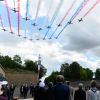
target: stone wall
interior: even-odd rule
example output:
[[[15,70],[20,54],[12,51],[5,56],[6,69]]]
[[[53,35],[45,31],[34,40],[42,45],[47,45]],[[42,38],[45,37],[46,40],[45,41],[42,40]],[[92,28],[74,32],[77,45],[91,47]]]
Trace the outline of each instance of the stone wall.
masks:
[[[0,63],[0,74],[4,76],[2,77],[5,77],[5,73],[4,69]]]
[[[17,85],[20,85],[24,83],[28,83],[28,84],[32,83],[36,84],[37,82],[37,74],[29,74],[21,73],[23,74],[19,73],[6,73],[6,78],[9,84],[13,83],[12,82]]]

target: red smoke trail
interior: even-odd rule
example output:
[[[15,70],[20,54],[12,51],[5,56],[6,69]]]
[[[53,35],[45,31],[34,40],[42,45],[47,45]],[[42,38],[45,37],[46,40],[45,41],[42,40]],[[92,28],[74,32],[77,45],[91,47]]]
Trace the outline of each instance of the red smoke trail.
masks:
[[[12,32],[11,22],[10,17],[10,12],[9,12],[7,0],[4,0],[5,2],[6,9],[7,11],[9,24],[10,28],[10,32]]]
[[[77,0],[74,0],[66,13],[58,25],[61,25],[62,23],[68,15],[73,7]],[[51,35],[50,37],[51,39],[56,32],[59,27],[57,27]]]
[[[20,0],[18,0],[18,35],[21,35],[19,34],[20,32]]]
[[[61,24],[67,16],[73,7],[77,0],[74,0],[72,4],[68,10],[63,18],[60,23]]]
[[[4,29],[4,25],[3,24],[1,14],[0,16],[0,20],[2,28],[3,29]]]
[[[97,0],[93,5],[85,14],[83,17],[83,18],[87,16],[90,12],[91,11],[95,8],[95,7],[100,1],[100,0]]]
[[[76,15],[73,19],[72,22],[80,13],[90,0],[87,0],[83,5]]]

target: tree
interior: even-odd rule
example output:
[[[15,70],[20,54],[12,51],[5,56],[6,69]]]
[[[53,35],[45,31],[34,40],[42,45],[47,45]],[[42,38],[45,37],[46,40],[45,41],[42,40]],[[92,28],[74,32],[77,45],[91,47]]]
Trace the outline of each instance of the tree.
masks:
[[[83,68],[81,68],[80,71],[80,79],[83,80],[87,80],[87,71]]]
[[[22,64],[21,57],[18,55],[14,55],[13,59],[16,63],[21,64]]]
[[[3,62],[4,61],[2,64],[5,68],[13,68],[14,66],[13,65],[12,58],[8,56],[4,56]]]
[[[43,65],[41,65],[39,73],[39,80],[41,78],[46,74],[47,70]]]
[[[54,82],[52,83],[56,84],[56,76],[62,74],[60,72],[56,71],[57,72],[52,72],[51,75],[46,78],[45,79],[45,83],[48,84],[50,82]]]
[[[62,63],[60,70],[63,74],[68,66],[69,68],[69,64],[67,63],[63,64]]]
[[[70,73],[71,75],[70,71],[70,67],[68,63],[64,63],[66,64],[62,64],[61,67],[60,71],[64,76],[66,79],[70,79]]]
[[[96,79],[100,79],[100,68],[96,69],[95,75]]]
[[[32,60],[25,60],[25,63],[24,64],[26,69],[31,71],[35,71],[33,72],[38,73],[38,67],[37,62],[33,62]],[[45,67],[42,65],[41,65],[39,73],[39,78],[41,78],[45,75],[47,71]]]
[[[60,69],[62,74],[64,75],[65,79],[70,80],[80,80],[80,70],[82,67],[76,62],[72,62],[70,65],[67,63],[61,65],[61,69]]]
[[[70,75],[71,79],[76,80],[80,80],[80,72],[81,66],[76,62],[72,62],[74,63],[70,64]]]
[[[24,64],[26,69],[32,71],[36,72],[37,73],[38,72],[38,68],[36,64],[36,63],[31,60],[25,60],[25,63]]]
[[[87,73],[87,80],[91,80],[93,77],[93,71],[88,68],[85,69]]]

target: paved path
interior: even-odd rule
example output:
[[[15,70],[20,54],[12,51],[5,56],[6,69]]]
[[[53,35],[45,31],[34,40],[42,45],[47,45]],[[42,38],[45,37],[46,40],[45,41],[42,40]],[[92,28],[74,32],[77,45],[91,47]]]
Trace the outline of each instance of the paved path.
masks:
[[[24,99],[20,97],[20,88],[18,87],[15,88],[14,97],[18,97],[19,99],[17,100],[33,100],[32,97],[29,92],[31,91],[28,91],[27,98],[29,99]]]

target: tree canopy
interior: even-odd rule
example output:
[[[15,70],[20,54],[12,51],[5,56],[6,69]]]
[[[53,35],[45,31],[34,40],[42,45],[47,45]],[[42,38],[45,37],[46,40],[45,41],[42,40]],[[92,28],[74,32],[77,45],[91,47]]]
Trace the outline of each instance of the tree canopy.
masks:
[[[0,63],[7,71],[9,68],[9,72],[11,69],[14,69],[15,73],[16,72],[22,69],[24,71],[25,70],[30,71],[36,73],[38,73],[38,67],[36,63],[36,61],[28,60],[30,59],[24,60],[23,65],[22,62],[21,57],[18,55],[14,55],[14,57],[12,57],[12,58],[7,55],[7,56],[0,55]],[[46,69],[43,65],[41,65],[40,72],[39,78],[40,77],[41,78],[45,75],[47,70]]]
[[[96,79],[100,79],[100,68],[96,69],[95,75]]]
[[[51,81],[55,83],[55,79],[56,75],[62,74],[63,76],[64,74],[65,80],[73,81],[86,80],[91,80],[93,78],[93,74],[92,70],[91,70],[88,68],[84,68],[77,62],[73,62],[70,64],[66,63],[62,64],[59,72],[55,72],[51,73],[51,75],[46,78],[45,81],[47,83]]]

